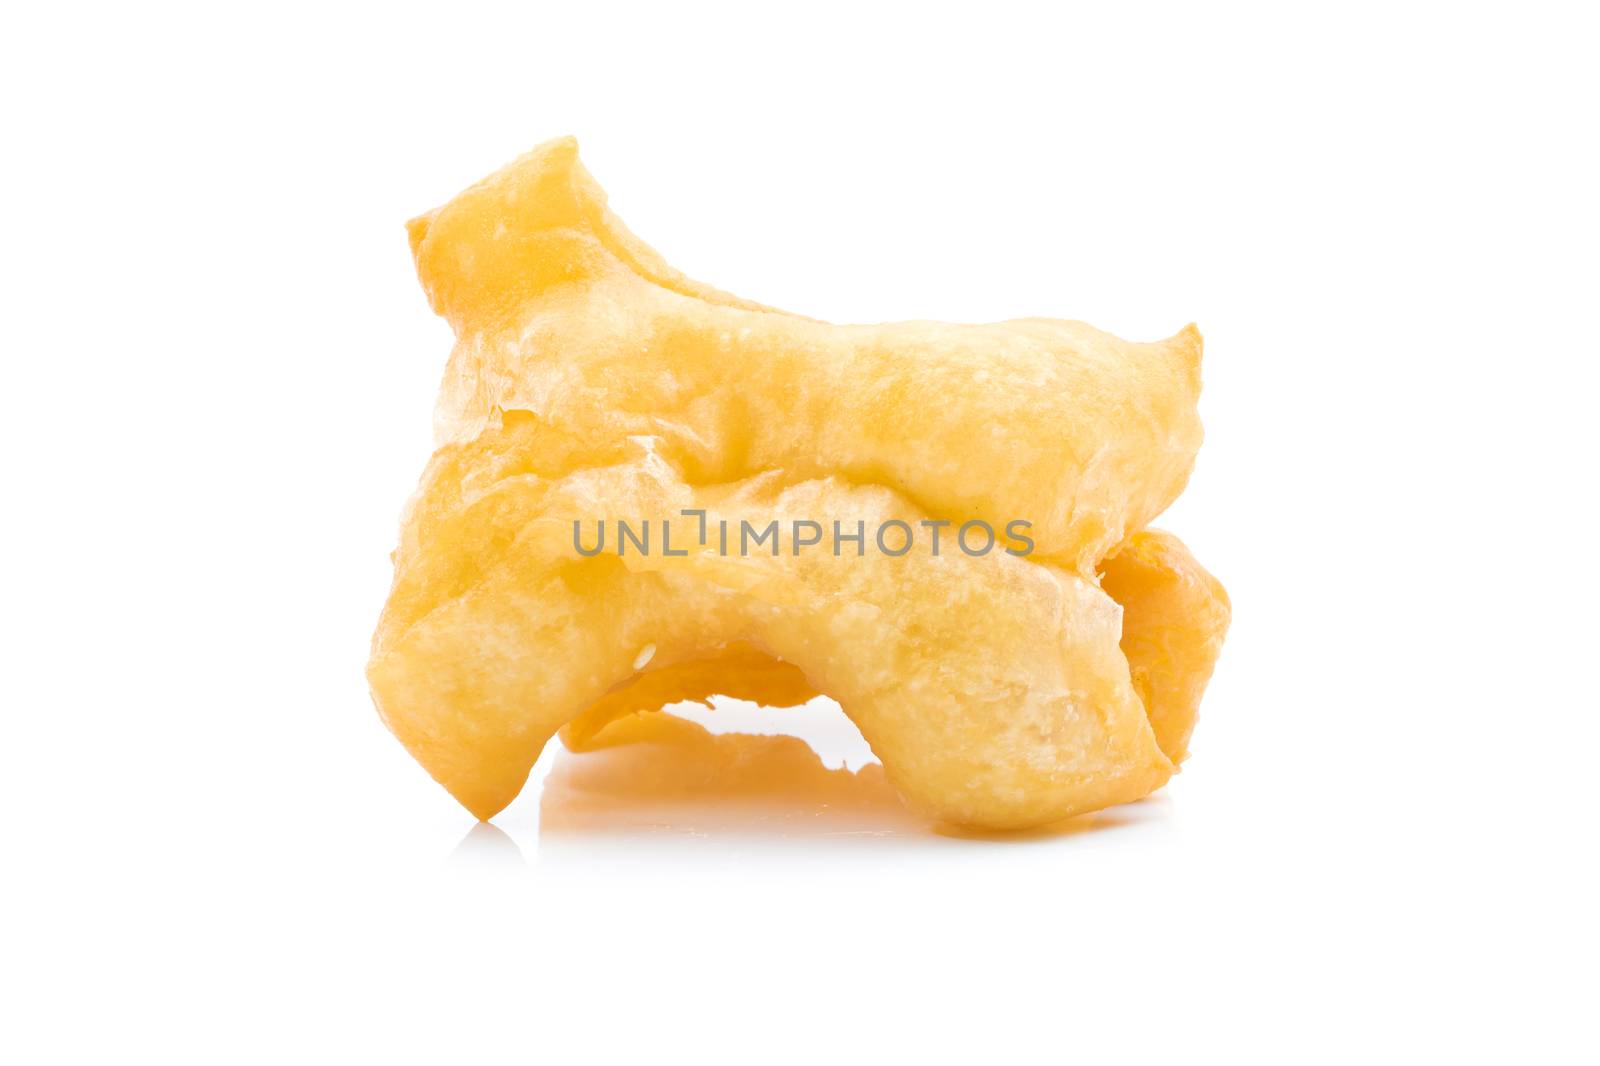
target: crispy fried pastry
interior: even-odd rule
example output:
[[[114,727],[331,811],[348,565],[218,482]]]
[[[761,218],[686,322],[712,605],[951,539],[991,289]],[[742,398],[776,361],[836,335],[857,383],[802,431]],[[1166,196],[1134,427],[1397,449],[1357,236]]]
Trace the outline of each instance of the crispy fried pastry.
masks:
[[[1030,826],[1138,798],[1163,785],[1181,758],[1229,616],[1226,596],[1176,539],[1144,529],[1183,489],[1199,445],[1200,334],[1192,327],[1161,343],[1129,343],[1080,323],[1037,318],[975,327],[924,322],[840,327],[766,308],[682,277],[619,223],[568,139],[546,144],[409,226],[413,253],[429,301],[457,332],[436,412],[437,450],[404,517],[393,588],[375,637],[368,673],[379,713],[424,767],[478,817],[489,818],[515,797],[544,744],[559,730],[580,748],[622,718],[718,693],[789,706],[822,692],[840,701],[912,808],[940,821],[999,828]],[[754,548],[725,545],[724,531],[774,531]],[[989,529],[989,549],[972,551],[968,531]]]

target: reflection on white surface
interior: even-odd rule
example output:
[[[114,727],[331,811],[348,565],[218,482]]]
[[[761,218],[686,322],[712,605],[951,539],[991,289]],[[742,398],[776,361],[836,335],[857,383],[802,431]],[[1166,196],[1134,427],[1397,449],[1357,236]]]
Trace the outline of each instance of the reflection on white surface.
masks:
[[[848,851],[860,856],[913,852],[969,852],[976,842],[1015,847],[1130,831],[1167,833],[1172,807],[1164,796],[1035,830],[1005,834],[970,832],[932,824],[905,809],[857,730],[832,700],[820,699],[799,708],[776,710],[718,697],[714,711],[697,704],[678,705],[668,712],[639,715],[612,725],[594,749],[574,754],[553,741],[531,776],[523,799],[494,824],[476,824],[451,854],[451,866],[511,870],[528,861],[543,869],[592,869],[619,862],[687,860],[690,867],[740,862],[753,856],[815,859],[820,851]],[[536,808],[534,825],[525,824],[529,808]]]
[[[519,869],[526,866],[521,850],[512,838],[497,826],[487,822],[477,822],[454,849],[450,858],[451,866],[464,868]]]
[[[903,807],[876,761],[857,770],[829,768],[804,740],[787,735],[714,734],[698,724],[670,714],[646,714],[611,727],[624,733],[614,743],[598,750],[558,758],[545,781],[540,804],[540,838],[570,834],[666,832],[708,835],[718,833],[770,833],[787,836],[822,836],[857,833],[881,836],[927,830]]]

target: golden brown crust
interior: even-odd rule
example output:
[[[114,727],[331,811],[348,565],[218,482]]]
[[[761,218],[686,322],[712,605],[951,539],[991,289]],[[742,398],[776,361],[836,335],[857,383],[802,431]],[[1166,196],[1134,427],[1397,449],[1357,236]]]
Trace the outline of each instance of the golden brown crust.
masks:
[[[1177,536],[1149,529],[1133,536],[1105,561],[1102,588],[1124,608],[1121,648],[1128,661],[1132,682],[1146,708],[1157,739],[1164,753],[1176,764],[1185,760],[1201,702],[1231,620],[1231,605],[1223,586],[1195,560]]]
[[[458,331],[435,422],[442,442],[406,515],[390,601],[375,636],[369,675],[380,713],[431,774],[482,818],[513,799],[543,745],[562,727],[581,745],[617,716],[735,688],[775,703],[827,692],[853,717],[903,798],[933,818],[994,828],[1034,825],[1136,798],[1160,786],[1173,770],[1128,673],[1122,611],[1098,585],[1097,564],[1181,492],[1198,446],[1199,334],[1191,328],[1155,345],[1125,342],[1081,323],[1035,319],[981,326],[906,323],[841,328],[769,310],[683,278],[620,224],[566,140],[545,145],[410,226],[419,275],[433,305]],[[581,556],[571,541],[573,523],[679,521],[686,510],[756,528],[801,517],[828,524],[1031,522],[1032,555],[969,554],[919,538],[908,553],[731,555],[700,543],[685,555]]]

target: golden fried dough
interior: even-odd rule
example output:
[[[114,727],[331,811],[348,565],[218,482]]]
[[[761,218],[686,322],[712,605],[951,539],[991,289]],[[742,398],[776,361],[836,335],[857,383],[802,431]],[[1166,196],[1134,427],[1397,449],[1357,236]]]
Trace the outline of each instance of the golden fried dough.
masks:
[[[1187,744],[1197,720],[1199,704],[1219,653],[1231,618],[1230,602],[1222,585],[1197,562],[1178,538],[1162,531],[1148,530],[1133,535],[1102,563],[1102,589],[1123,608],[1121,650],[1128,661],[1133,685],[1143,704],[1161,749],[1175,765],[1188,758]],[[724,695],[773,707],[797,706],[816,695],[800,671],[747,645],[732,645],[717,656],[671,668],[640,673],[594,705],[562,730],[562,740],[571,751],[587,750],[599,743],[617,744],[627,735],[606,727],[622,719],[690,700],[710,705],[710,696]]]
[[[1223,586],[1194,559],[1179,539],[1162,531],[1150,530],[1132,535],[1103,565],[1102,588],[1124,608],[1121,648],[1129,664],[1133,685],[1144,704],[1161,749],[1176,764],[1188,757],[1187,744],[1195,726],[1200,701],[1220,651],[1231,617],[1231,605]]]
[[[1215,617],[1188,618],[1195,600],[1162,575],[1205,575],[1182,551],[1144,552],[1136,534],[1183,489],[1198,445],[1199,335],[1192,327],[1159,344],[1130,344],[1080,323],[1032,319],[980,327],[919,323],[837,327],[760,307],[683,278],[622,227],[566,139],[545,145],[410,226],[423,288],[458,334],[435,412],[439,446],[404,517],[392,593],[379,624],[368,672],[379,713],[425,768],[478,817],[491,817],[516,795],[544,744],[564,725],[575,747],[590,743],[610,722],[675,701],[728,693],[783,706],[822,692],[840,701],[905,801],[931,818],[993,828],[1030,826],[1141,797],[1167,781],[1179,753],[1221,635]],[[724,530],[771,530],[772,540],[729,547]],[[1130,603],[1130,620],[1098,581],[1102,563]]]
[[[661,455],[693,483],[724,482],[775,469],[797,477],[830,475],[893,488],[931,517],[1031,519],[1037,552],[1086,572],[1128,534],[1142,528],[1180,494],[1202,437],[1197,412],[1201,339],[1193,327],[1154,345],[1129,343],[1078,322],[1031,318],[986,326],[918,322],[838,327],[763,308],[682,278],[607,211],[603,193],[578,162],[575,142],[561,139],[541,147],[409,227],[419,275],[434,309],[449,320],[459,336],[443,382],[435,422],[441,443],[471,440],[506,410],[534,411],[550,428],[547,476],[593,462],[606,448],[637,434],[659,438]]]
[[[607,694],[562,728],[560,736],[568,750],[579,751],[593,747],[597,736],[608,732],[607,725],[633,715],[652,712],[676,703],[699,702],[711,707],[710,697],[720,695],[749,701],[768,707],[791,707],[801,705],[817,695],[802,671],[743,642],[735,642],[709,652],[705,657],[638,673]],[[654,658],[654,648],[647,648],[642,662],[636,656],[636,663],[641,669]]]

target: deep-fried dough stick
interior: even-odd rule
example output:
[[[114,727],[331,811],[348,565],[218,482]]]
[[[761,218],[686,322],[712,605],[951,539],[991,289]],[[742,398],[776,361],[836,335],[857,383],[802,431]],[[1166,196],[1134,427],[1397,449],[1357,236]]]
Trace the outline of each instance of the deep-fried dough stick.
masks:
[[[450,321],[458,336],[435,414],[440,443],[471,440],[506,410],[534,411],[561,439],[549,449],[548,477],[591,463],[604,448],[635,434],[659,437],[661,453],[694,483],[724,482],[775,469],[797,476],[835,476],[893,487],[931,517],[1032,520],[1037,552],[1086,573],[1128,534],[1144,527],[1182,492],[1202,436],[1196,410],[1202,340],[1193,326],[1160,343],[1130,343],[1078,322],[1033,318],[983,326],[914,322],[839,327],[760,307],[682,277],[621,225],[568,139],[549,142],[409,226],[418,272],[435,310]]]
[[[406,515],[392,594],[376,635],[368,674],[383,718],[427,769],[480,818],[492,816],[515,796],[544,743],[567,722],[590,735],[613,716],[708,691],[726,666],[728,686],[788,699],[819,690],[841,701],[908,802],[936,819],[1001,828],[1036,824],[1147,795],[1173,772],[1129,673],[1122,610],[1098,585],[1097,565],[1181,491],[1198,445],[1199,336],[1192,328],[1161,344],[1130,344],[1078,323],[1034,319],[981,327],[918,323],[841,328],[761,308],[682,278],[619,224],[566,140],[548,144],[411,226],[419,273],[433,303],[459,334],[436,415],[442,442]],[[1032,522],[1033,556],[934,554],[925,539],[903,556],[814,553],[731,557],[699,545],[685,557],[578,555],[570,540],[574,522],[679,520],[687,509],[732,522],[863,520]],[[1226,608],[1203,614],[1196,654],[1164,658],[1142,689],[1164,707],[1180,707],[1211,664]],[[1179,546],[1147,567],[1138,552],[1107,565],[1159,627],[1175,625],[1190,601],[1166,599],[1160,567],[1193,565]]]

